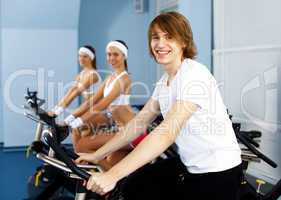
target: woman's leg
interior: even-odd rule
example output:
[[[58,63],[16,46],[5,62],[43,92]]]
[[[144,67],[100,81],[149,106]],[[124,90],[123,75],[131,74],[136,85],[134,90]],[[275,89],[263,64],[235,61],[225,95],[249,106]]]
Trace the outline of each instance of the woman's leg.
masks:
[[[107,114],[102,113],[98,113],[100,114],[97,114],[93,117],[91,118],[89,123],[88,123],[90,127],[91,127],[93,131],[94,129],[94,133],[99,131],[101,127],[106,127],[112,123],[110,119],[105,115]]]
[[[106,143],[112,138],[113,138],[115,133],[105,133],[103,134],[99,134],[80,138],[80,139],[75,148],[77,153],[88,153],[96,151],[98,149]],[[107,171],[108,170],[117,163],[121,160],[131,151],[131,146],[127,146],[109,155],[104,159],[99,162],[99,163],[103,168],[103,169]]]
[[[116,164],[121,160],[127,155],[131,152],[129,151],[131,150],[123,148],[125,149],[123,149],[119,150],[113,153],[106,157],[106,159],[101,163],[103,167],[106,171],[108,170]]]
[[[94,134],[98,129],[99,127],[107,125],[109,123],[109,119],[102,113],[100,113],[93,117],[89,123],[81,128],[77,129],[72,129],[72,132],[71,137],[74,148],[76,152],[80,152],[81,149],[77,151],[77,146],[79,146],[78,148],[82,148],[82,151],[84,148],[79,145],[81,139],[85,137],[87,139],[91,138],[89,136]],[[81,142],[84,143],[84,141]]]
[[[71,138],[74,149],[76,149],[76,146],[78,142],[81,138],[81,134],[79,130],[77,129],[72,129],[71,136]]]
[[[93,134],[90,126],[84,125],[84,126],[78,129],[77,128],[73,129],[72,128],[71,139],[75,150],[76,152],[77,145],[82,138],[91,136]]]
[[[112,138],[115,136],[112,134],[98,134],[96,135],[92,135],[84,137],[80,137],[79,141],[76,143],[75,148],[76,152],[79,153],[88,153],[93,152],[100,148],[102,146]]]

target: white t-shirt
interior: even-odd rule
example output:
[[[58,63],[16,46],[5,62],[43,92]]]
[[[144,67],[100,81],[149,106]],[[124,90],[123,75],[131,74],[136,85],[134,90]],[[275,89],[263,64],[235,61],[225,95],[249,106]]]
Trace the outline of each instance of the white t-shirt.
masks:
[[[186,124],[182,129],[175,142],[178,148],[178,152],[182,161],[186,166],[188,171],[191,173],[202,173],[223,171],[235,167],[241,163],[241,152],[230,120],[227,114],[226,109],[219,91],[217,83],[212,75],[205,66],[191,59],[185,59],[179,69],[173,80],[170,83],[167,87],[168,74],[166,72],[157,83],[152,96],[153,99],[159,102],[161,112],[164,118],[171,107],[177,100],[192,102],[198,106],[197,110],[186,123]]]

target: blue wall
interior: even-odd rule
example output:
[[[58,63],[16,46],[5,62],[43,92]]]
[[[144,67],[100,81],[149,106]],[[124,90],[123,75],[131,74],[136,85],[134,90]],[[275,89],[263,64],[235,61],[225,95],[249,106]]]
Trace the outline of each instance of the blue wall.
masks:
[[[35,30],[3,29],[3,41],[2,45],[4,50],[2,56],[2,81],[4,96],[3,128],[4,136],[4,146],[21,146],[29,144],[34,136],[34,122],[25,118],[21,106],[24,101],[24,96],[27,87],[39,90],[39,97],[46,99],[49,105],[55,102],[54,98],[56,95],[57,82],[67,83],[74,79],[77,69],[76,59],[77,55],[77,32],[70,30]],[[18,52],[26,52],[23,54]],[[53,86],[54,91],[51,90]],[[14,124],[17,126],[10,126]],[[67,68],[67,74],[65,72]],[[63,58],[68,57],[68,59]]]
[[[187,17],[191,24],[196,45],[197,45],[198,53],[197,60],[204,64],[210,69],[211,69],[212,61],[212,0],[181,0],[179,6],[178,10]]]
[[[3,14],[2,9],[2,3],[0,0],[0,94],[2,94],[2,83],[1,85],[2,79],[2,45],[1,45],[3,40],[2,39],[2,19],[3,21],[2,12]],[[3,108],[2,110],[3,104],[3,100],[2,96],[4,95],[0,95],[1,96],[0,101],[0,130],[2,130],[3,124]],[[0,131],[0,143],[4,142],[3,141],[3,131]]]
[[[39,97],[47,99],[48,105],[45,107],[51,108],[57,101],[57,97],[62,96],[64,91],[59,92],[60,84],[64,86],[72,81],[77,73],[78,25],[78,19],[80,8],[80,0],[75,0],[70,2],[66,0],[58,2],[55,0],[45,1],[29,0],[31,1],[17,0],[13,1],[5,0],[1,0],[2,37],[2,41],[0,45],[2,50],[1,57],[1,79],[3,107],[2,133],[5,146],[21,146],[29,144],[33,137],[34,126],[32,122],[26,120],[23,116],[21,106],[24,101],[25,88],[30,87],[39,91]]]
[[[2,25],[6,28],[25,29],[77,29],[79,12],[80,6],[80,0],[70,0],[72,1],[64,0],[57,1],[55,0],[42,1],[34,0],[1,0],[2,8],[1,12],[3,19]]]

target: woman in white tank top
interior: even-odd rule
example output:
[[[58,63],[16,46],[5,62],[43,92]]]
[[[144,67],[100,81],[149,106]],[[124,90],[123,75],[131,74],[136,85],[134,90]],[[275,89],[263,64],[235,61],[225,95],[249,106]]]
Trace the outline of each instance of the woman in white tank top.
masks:
[[[79,50],[79,63],[82,69],[82,71],[76,76],[75,81],[71,88],[69,89],[65,95],[60,101],[48,114],[52,116],[56,115],[57,116],[61,114],[68,106],[74,99],[80,95],[83,95],[84,99],[87,99],[96,92],[97,88],[101,85],[102,80],[99,74],[96,70],[96,64],[95,49],[91,46],[87,45],[82,47]]]
[[[82,127],[86,124],[90,124],[93,128],[94,135],[84,137],[78,134],[73,134],[73,142],[76,152],[92,152],[98,149],[113,137],[114,133],[109,134],[102,131],[98,128],[106,126],[114,121],[118,128],[125,126],[134,116],[135,114],[132,109],[129,101],[131,89],[131,80],[127,72],[127,60],[128,48],[124,41],[116,40],[108,43],[106,50],[108,64],[110,64],[113,69],[113,73],[106,78],[99,88],[96,94],[87,101],[82,104],[74,113],[65,119],[65,123],[71,126],[74,130],[78,130],[75,128]],[[112,154],[100,163],[105,169],[108,169],[120,160],[132,150],[132,148],[130,145]]]

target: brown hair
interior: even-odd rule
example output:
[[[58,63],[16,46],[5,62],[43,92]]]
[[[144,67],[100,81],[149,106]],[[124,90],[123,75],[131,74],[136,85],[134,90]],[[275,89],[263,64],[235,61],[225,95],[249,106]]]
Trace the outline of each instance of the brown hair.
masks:
[[[128,47],[125,41],[121,40],[114,40],[124,45],[127,49],[128,51]],[[128,69],[127,58],[125,58],[124,62],[125,70],[128,71]]]
[[[93,69],[97,70],[95,69],[97,69],[96,62],[96,58],[95,49],[90,45],[84,45],[86,46],[82,46],[88,49],[95,55],[93,60],[91,62]]]
[[[186,17],[185,17],[181,14],[177,12],[165,12],[155,17],[151,23],[150,24],[148,31],[148,44],[151,56],[155,57],[152,51],[151,46],[152,35],[156,27],[160,28],[162,31],[166,32],[180,44],[184,44],[183,51],[183,58],[189,58],[193,59],[196,56],[197,52],[196,46],[193,39],[193,35],[191,27],[189,22]]]

